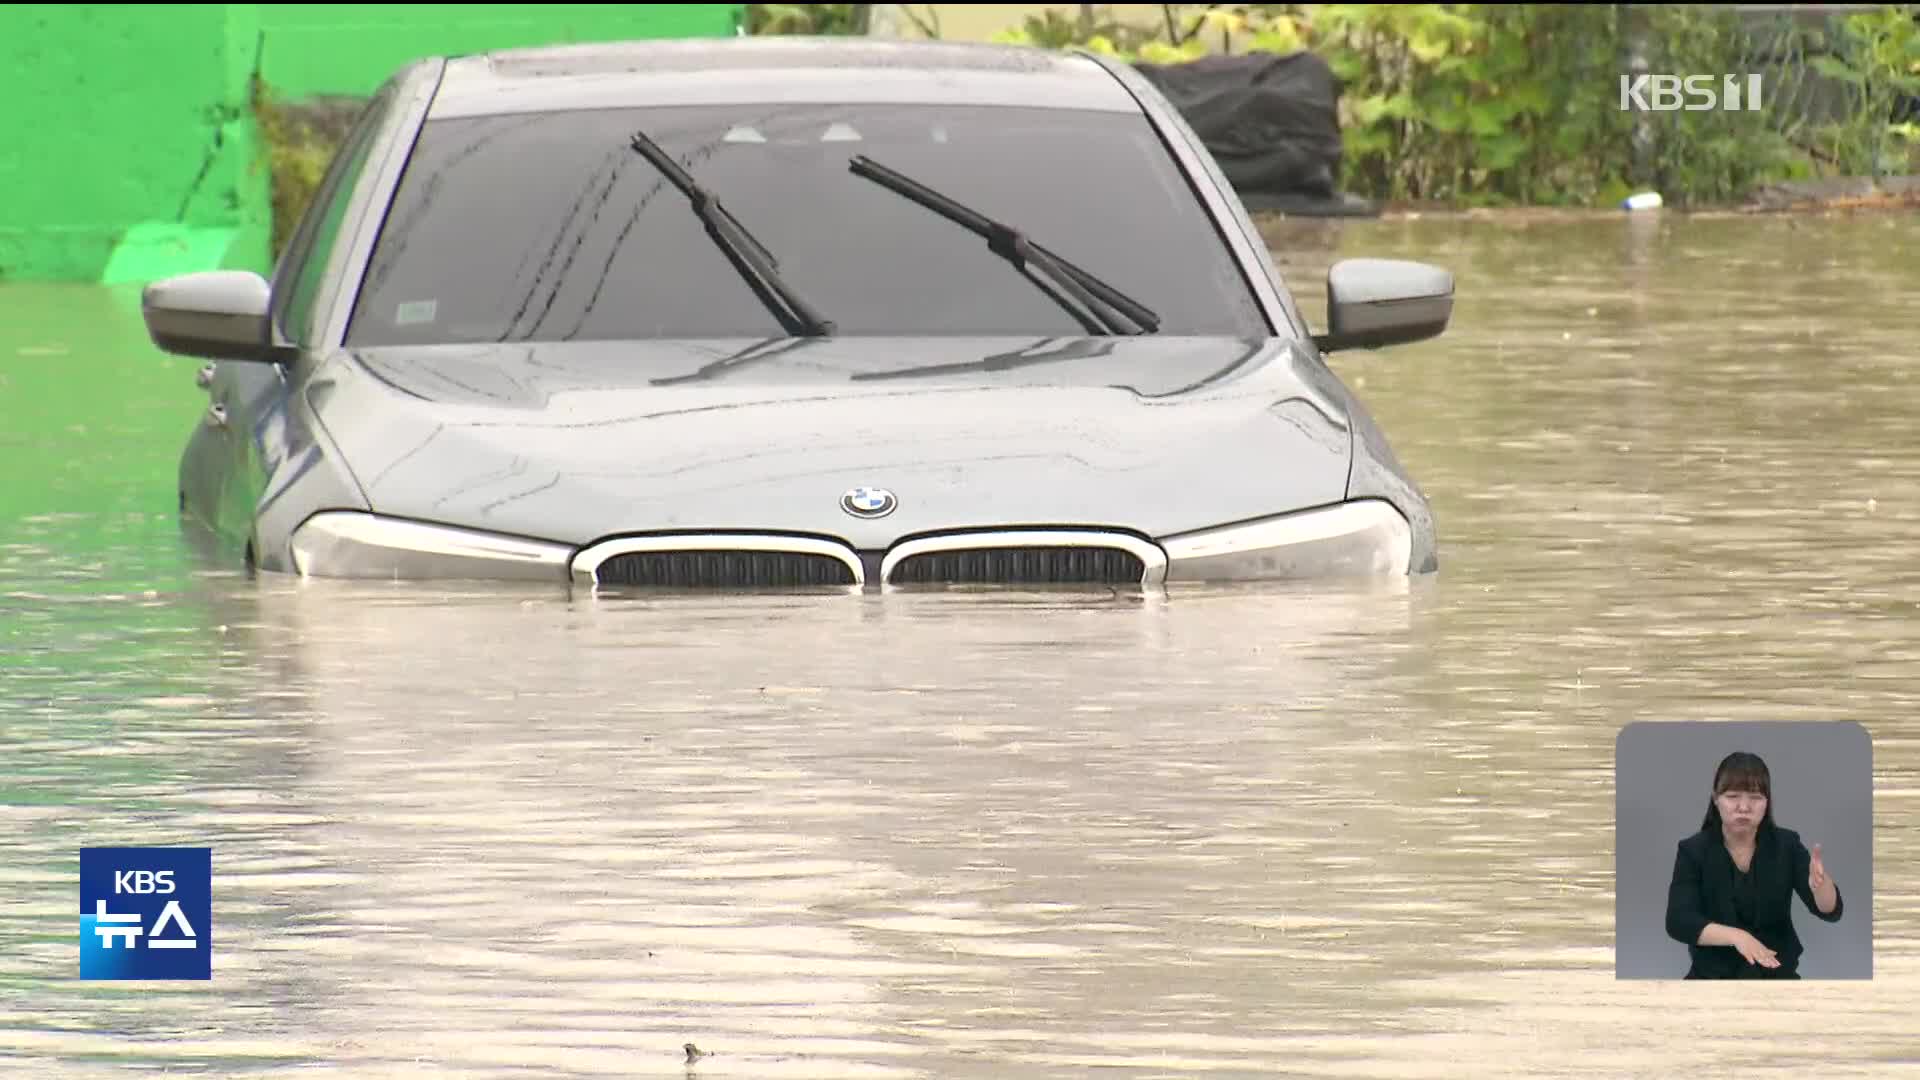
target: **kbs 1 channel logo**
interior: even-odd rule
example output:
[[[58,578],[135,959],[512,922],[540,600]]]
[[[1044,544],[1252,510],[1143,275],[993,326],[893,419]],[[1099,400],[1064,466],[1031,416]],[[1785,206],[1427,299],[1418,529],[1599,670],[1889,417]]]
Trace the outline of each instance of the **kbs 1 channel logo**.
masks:
[[[83,848],[80,853],[80,977],[84,980],[211,980],[211,848]]]
[[[1763,77],[1757,73],[1740,76],[1730,74],[1719,77],[1700,75],[1654,75],[1644,73],[1632,76],[1619,75],[1619,111],[1656,112],[1687,111],[1762,111]]]

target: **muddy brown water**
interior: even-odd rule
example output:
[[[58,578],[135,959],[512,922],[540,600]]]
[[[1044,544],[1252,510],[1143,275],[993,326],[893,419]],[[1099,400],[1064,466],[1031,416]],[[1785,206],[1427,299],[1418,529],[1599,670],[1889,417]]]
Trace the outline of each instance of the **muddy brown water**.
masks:
[[[1337,256],[1408,256],[1450,265],[1460,280],[1455,326],[1434,343],[1338,359],[1435,501],[1443,570],[1430,581],[1365,589],[1191,589],[1155,596],[977,594],[584,601],[542,594],[245,580],[198,571],[178,538],[170,502],[177,449],[199,408],[190,362],[152,352],[127,289],[0,286],[0,1074],[60,1078],[150,1073],[213,1076],[1449,1076],[1894,1075],[1920,1064],[1920,689],[1920,303],[1920,217],[1639,219],[1271,223],[1276,259],[1320,317],[1319,277]],[[1614,979],[1613,747],[1618,730],[1634,720],[1852,720],[1874,737],[1873,980],[1708,985]],[[107,844],[210,845],[216,862],[215,979],[203,984],[78,980],[77,849]]]

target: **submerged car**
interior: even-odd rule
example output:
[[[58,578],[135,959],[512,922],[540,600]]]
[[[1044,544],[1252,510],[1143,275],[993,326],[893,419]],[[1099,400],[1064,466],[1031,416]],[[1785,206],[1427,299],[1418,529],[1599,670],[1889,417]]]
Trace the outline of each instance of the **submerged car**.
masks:
[[[588,586],[747,587],[1176,582],[1430,573],[1438,566],[1429,504],[1323,354],[1432,338],[1449,322],[1454,281],[1446,270],[1401,260],[1347,259],[1329,270],[1327,330],[1313,334],[1239,201],[1199,139],[1151,85],[1127,65],[1095,54],[947,43],[749,38],[558,47],[418,61],[382,86],[338,152],[274,273],[197,272],[148,285],[142,304],[151,339],[164,350],[208,359],[199,376],[211,397],[180,462],[180,511],[238,566],[303,576],[554,580]]]

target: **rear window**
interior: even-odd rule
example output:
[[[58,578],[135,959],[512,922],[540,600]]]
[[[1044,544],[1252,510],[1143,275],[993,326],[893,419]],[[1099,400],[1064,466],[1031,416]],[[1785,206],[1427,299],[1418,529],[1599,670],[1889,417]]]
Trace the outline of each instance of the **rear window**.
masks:
[[[1143,118],[1131,115],[1042,109],[837,106],[812,104],[600,110],[436,120],[425,125],[373,253],[348,332],[349,345],[654,338],[760,338],[786,333],[710,235],[685,196],[629,144],[632,132],[643,131],[685,167],[770,252],[784,281],[843,335],[994,334],[1082,336],[1085,327],[975,234],[847,168],[858,153],[1030,236],[1158,313],[1162,334],[1264,337],[1270,330],[1218,231]]]

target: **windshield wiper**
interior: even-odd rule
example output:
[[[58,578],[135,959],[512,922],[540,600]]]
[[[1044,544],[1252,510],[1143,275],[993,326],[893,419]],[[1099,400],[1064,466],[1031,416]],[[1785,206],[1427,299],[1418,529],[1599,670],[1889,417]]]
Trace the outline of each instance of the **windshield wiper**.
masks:
[[[809,347],[817,341],[819,336],[797,338],[772,338],[759,341],[733,353],[713,361],[692,372],[679,375],[654,378],[648,381],[655,386],[668,386],[716,378],[733,369]]]
[[[631,133],[631,147],[645,157],[687,197],[712,238],[752,290],[791,334],[810,337],[831,335],[836,327],[825,319],[778,276],[772,256],[719,202],[712,192],[698,184],[687,171],[642,131]]]
[[[1043,345],[1051,345],[1062,340],[1057,338],[1049,338],[1020,349],[993,354],[977,360],[942,363],[886,371],[857,373],[849,376],[850,381],[862,381],[925,377],[972,371],[997,372],[1031,365],[1112,355],[1116,346],[1110,341],[1096,344],[1085,339],[1069,340],[1048,351],[1034,351]]]
[[[989,250],[1025,272],[1027,264],[1037,265],[1077,299],[1087,314],[1072,313],[1091,332],[1143,334],[1157,332],[1160,322],[1158,314],[1090,273],[1027,238],[1020,230],[992,219],[862,155],[854,155],[849,162],[849,171],[875,182],[951,220],[988,240]],[[1042,286],[1051,299],[1072,310],[1061,295]],[[1139,327],[1131,331],[1114,318],[1116,312]]]

